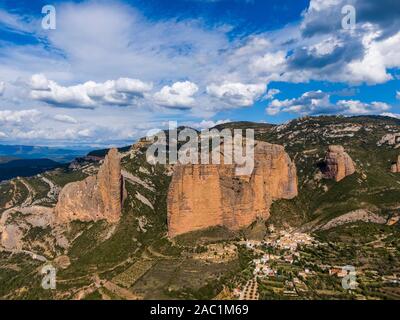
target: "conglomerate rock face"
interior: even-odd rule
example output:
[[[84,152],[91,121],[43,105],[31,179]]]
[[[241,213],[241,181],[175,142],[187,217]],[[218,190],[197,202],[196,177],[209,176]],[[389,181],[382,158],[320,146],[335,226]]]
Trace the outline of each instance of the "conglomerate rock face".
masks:
[[[391,170],[392,173],[399,173],[400,171],[400,155],[399,155],[396,162],[392,163]]]
[[[332,145],[328,147],[328,151],[325,157],[325,166],[323,170],[323,174],[325,178],[329,179],[333,179],[337,182],[341,181],[342,179],[355,173],[355,166],[353,161],[349,155],[344,150],[343,146],[336,145]]]
[[[63,188],[59,196],[58,202],[55,209],[56,222],[61,223],[66,223],[74,220],[87,221],[91,221],[106,220],[111,223],[118,222],[121,215],[124,193],[123,179],[121,173],[120,157],[117,149],[111,149],[106,157],[97,174],[97,175],[88,177],[82,181],[70,183]]]
[[[265,219],[269,218],[272,201],[278,199],[290,199],[297,196],[297,175],[295,165],[285,151],[283,146],[257,141],[254,150],[254,170],[250,175],[236,176],[235,165],[222,164],[218,165],[212,164],[206,165],[200,164],[176,165],[174,171],[168,194],[168,232],[170,237],[215,226],[224,226],[232,230],[237,230],[249,225],[259,217]]]

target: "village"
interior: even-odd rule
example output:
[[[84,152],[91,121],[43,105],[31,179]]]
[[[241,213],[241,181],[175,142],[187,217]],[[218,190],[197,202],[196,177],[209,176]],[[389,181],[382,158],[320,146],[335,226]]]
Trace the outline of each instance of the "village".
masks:
[[[291,230],[283,230],[276,233],[272,224],[269,229],[270,233],[263,241],[249,240],[240,241],[240,245],[245,245],[247,249],[252,251],[258,258],[252,260],[254,267],[253,274],[254,278],[250,280],[241,288],[234,288],[234,296],[240,300],[259,300],[258,285],[258,279],[272,279],[277,277],[280,271],[277,266],[282,263],[291,265],[296,260],[300,260],[300,254],[297,250],[299,245],[310,246],[318,244],[310,235],[304,233],[294,232]],[[285,282],[285,290],[283,290],[284,295],[289,296],[297,296],[296,287],[301,287],[302,282],[298,277],[294,277],[292,282],[288,281]],[[312,272],[307,268],[305,268],[297,274],[302,279]]]
[[[308,253],[325,247],[326,243],[321,243],[308,234],[299,232],[289,229],[276,232],[270,225],[270,233],[263,241],[243,240],[238,244],[246,247],[255,257],[252,261],[252,277],[246,282],[241,284],[234,288],[233,295],[235,299],[244,300],[255,300],[268,298],[297,299],[316,295],[325,298],[337,298],[345,296],[360,300],[365,298],[357,289],[359,284],[357,280],[361,279],[368,284],[379,278],[391,285],[395,285],[400,283],[397,275],[387,276],[381,276],[376,270],[356,270],[353,266],[343,265],[333,265],[321,263],[311,263],[308,258]],[[323,286],[321,280],[327,280],[331,282],[331,287]]]

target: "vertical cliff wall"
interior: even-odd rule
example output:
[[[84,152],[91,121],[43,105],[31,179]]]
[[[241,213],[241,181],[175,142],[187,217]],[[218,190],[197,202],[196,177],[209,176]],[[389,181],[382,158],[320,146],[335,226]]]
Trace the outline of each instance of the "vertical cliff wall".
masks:
[[[255,160],[254,170],[251,175],[243,176],[235,176],[235,165],[176,165],[169,190],[168,199],[168,228],[169,236],[173,237],[177,235],[214,226],[224,226],[232,230],[236,230],[248,226],[258,217],[269,218],[269,210],[273,200],[280,199],[290,199],[297,196],[297,177],[295,164],[291,160],[282,146],[257,141],[254,154]]]
[[[355,173],[355,168],[354,163],[350,156],[347,154],[342,146],[334,145],[328,146],[328,151],[325,158],[325,167],[323,170],[324,177],[329,179],[333,179],[338,182],[346,177]]]
[[[55,209],[56,221],[60,223],[65,223],[73,220],[88,221],[106,220],[111,223],[119,221],[122,209],[123,195],[123,180],[121,174],[120,157],[117,149],[111,149],[105,159],[96,176],[91,176],[82,181],[71,183],[65,186],[60,193],[57,205]]]

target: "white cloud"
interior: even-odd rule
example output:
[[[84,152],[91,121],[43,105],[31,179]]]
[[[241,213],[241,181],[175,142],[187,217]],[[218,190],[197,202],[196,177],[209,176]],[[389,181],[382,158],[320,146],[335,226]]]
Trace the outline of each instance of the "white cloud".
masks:
[[[398,119],[400,119],[400,114],[397,114],[388,112],[385,112],[380,114],[382,116],[390,117]]]
[[[141,136],[136,127],[147,122],[164,120],[169,115],[177,116],[179,108],[191,108],[181,117],[183,122],[194,122],[198,119],[215,119],[219,110],[253,105],[259,99],[272,100],[268,109],[269,113],[290,112],[296,113],[381,112],[389,106],[351,100],[333,104],[327,94],[316,93],[307,95],[302,99],[275,99],[277,93],[272,89],[264,96],[267,87],[271,81],[293,82],[297,83],[318,80],[356,84],[361,83],[383,83],[391,78],[390,69],[400,68],[400,32],[387,33],[383,24],[392,20],[384,19],[367,24],[362,6],[376,0],[349,0],[360,6],[360,21],[353,33],[340,29],[340,10],[335,10],[345,0],[312,0],[300,23],[294,23],[273,31],[232,39],[229,26],[211,27],[200,20],[178,19],[149,20],[132,7],[121,2],[88,1],[58,4],[57,10],[57,32],[44,32],[36,28],[41,25],[31,17],[8,14],[0,9],[0,22],[4,28],[44,41],[33,41],[29,44],[6,42],[2,43],[0,59],[1,79],[8,83],[5,96],[8,109],[40,109],[43,114],[39,123],[24,127],[13,122],[18,128],[12,132],[10,128],[1,129],[9,137],[28,137],[47,140],[64,139],[80,141],[109,141],[115,138],[123,139]],[[55,117],[61,112],[51,106],[75,108],[68,111],[68,115],[79,122]],[[390,6],[378,4],[380,9],[372,20],[389,11]],[[31,88],[26,95],[26,87],[17,85],[30,78]],[[142,108],[106,108],[111,105],[126,106],[146,106]],[[167,107],[154,109],[153,105]],[[394,0],[382,0],[386,4]],[[115,130],[107,129],[112,124]]]
[[[368,33],[363,37],[364,53],[363,57],[357,60],[351,61],[345,68],[344,78],[351,82],[359,83],[364,82],[372,84],[379,83],[383,83],[392,79],[392,76],[387,71],[387,67],[391,64],[395,65],[395,61],[393,61],[394,55],[389,53],[391,50],[387,44],[384,43],[389,40],[379,41],[374,41],[379,35],[379,33]],[[400,45],[400,40],[397,44],[397,49]],[[400,59],[398,65],[400,66]]]
[[[76,119],[70,116],[61,114],[58,114],[54,116],[54,120],[64,123],[75,124],[79,123],[78,122]]]
[[[48,91],[52,89],[50,87],[51,83],[46,77],[44,74],[36,74],[32,75],[30,80],[29,83],[31,89],[34,90],[41,90]]]
[[[382,56],[384,61],[385,67],[388,68],[395,68],[400,66],[400,53],[399,49],[400,45],[400,32],[398,32],[392,36],[380,41],[376,41],[377,49]]]
[[[12,14],[0,8],[0,22],[3,26],[9,30],[12,30],[13,32],[22,33],[29,33],[33,31],[34,24],[33,23],[33,19],[28,17],[24,17],[14,14]]]
[[[229,107],[245,107],[253,105],[266,91],[266,84],[246,84],[235,82],[237,83],[224,83],[220,85],[212,84],[207,87],[207,92],[210,96],[218,99],[222,102]]]
[[[56,106],[74,108],[95,108],[98,104],[111,105],[127,105],[134,104],[136,98],[143,97],[145,93],[151,90],[152,84],[143,82],[137,79],[121,78],[117,80],[109,80],[103,83],[97,83],[93,81],[89,81],[82,84],[66,87],[60,85],[54,81],[48,79],[42,74],[36,74],[31,77],[30,85],[32,89],[30,95],[33,99],[43,101]]]
[[[281,100],[275,99],[270,103],[267,109],[267,113],[271,115],[275,115],[281,112],[289,112],[303,114],[313,114],[321,112],[325,109],[330,110],[331,106],[329,99],[329,95],[319,90],[317,91],[312,91],[304,93],[301,97],[297,98]]]
[[[396,91],[396,98],[399,99],[400,99],[400,91]]]
[[[275,95],[279,94],[281,91],[278,89],[270,89],[266,92],[268,93],[264,96],[264,99],[268,100],[273,99]]]
[[[309,51],[308,55],[300,55],[297,66],[298,70],[309,66],[308,71],[312,71],[308,74],[308,79],[335,81],[350,83],[366,83],[370,84],[383,83],[392,79],[388,69],[400,67],[400,53],[398,49],[400,45],[399,18],[400,8],[396,1],[386,0],[379,2],[372,0],[312,0],[308,8],[303,14],[301,25],[301,35],[294,54],[304,51]],[[351,4],[356,8],[356,25],[354,30],[344,30],[341,26],[343,16],[341,12],[342,6]],[[325,54],[322,60],[315,55],[309,53],[317,48]],[[333,39],[331,43],[326,39]]]
[[[83,129],[77,132],[77,135],[80,137],[86,137],[84,138],[92,137],[93,135],[93,133],[91,129],[85,128],[87,129]]]
[[[1,97],[4,93],[5,89],[5,82],[1,81],[0,82],[0,95]]]
[[[261,54],[267,50],[271,48],[271,43],[269,39],[257,36],[251,36],[246,43],[246,44],[240,47],[235,51],[234,50],[233,56],[237,58],[242,57],[248,58],[249,56],[253,56],[256,54]]]
[[[154,94],[154,99],[155,103],[161,106],[172,108],[190,108],[194,106],[195,100],[193,96],[199,91],[198,86],[194,83],[187,81],[184,82],[177,82],[170,86],[165,86],[158,92]]]
[[[261,57],[254,58],[250,65],[250,70],[255,74],[266,77],[270,81],[279,79],[280,75],[285,71],[287,67],[286,58],[286,52],[282,51],[276,52],[269,52],[265,54]]]
[[[224,119],[226,120],[219,120],[215,121],[211,120],[202,120],[202,121],[198,123],[193,123],[189,125],[196,129],[205,129],[212,128],[218,125],[226,123],[233,122],[229,119]]]
[[[276,115],[281,112],[286,112],[304,115],[333,114],[338,113],[348,115],[378,114],[385,111],[389,110],[390,106],[388,104],[381,102],[364,103],[358,100],[340,100],[335,104],[330,101],[330,95],[320,90],[314,91],[307,92],[298,98],[281,100],[275,99],[269,104],[266,110],[269,115]]]
[[[22,110],[18,111],[10,110],[0,110],[0,124],[4,125],[8,125],[23,124],[26,122],[35,122],[41,114],[41,112],[35,109],[32,109],[28,110]]]
[[[146,83],[136,79],[124,78],[119,78],[115,83],[115,90],[119,92],[127,93],[137,95],[144,95],[142,94],[151,90],[153,86],[151,83]]]
[[[322,42],[318,42],[315,44],[307,48],[308,51],[318,57],[320,57],[332,54],[336,48],[337,49],[339,47],[343,47],[344,45],[343,41],[340,41],[338,38],[334,37],[330,37],[330,38],[322,40]]]
[[[226,34],[226,28],[207,28],[198,20],[172,20],[152,21],[148,20],[132,6],[115,1],[109,2],[87,1],[87,2],[59,5],[57,12],[57,32],[49,34],[49,39],[53,46],[65,53],[73,63],[72,68],[77,73],[86,75],[86,79],[96,79],[101,78],[112,79],[124,75],[134,78],[144,79],[144,81],[175,81],[188,78],[197,83],[197,79],[202,78],[210,72],[219,56],[218,52],[229,44]]]
[[[3,132],[0,131],[0,139],[5,138],[8,136]]]
[[[340,112],[344,114],[362,114],[360,115],[367,114],[378,114],[384,111],[386,111],[390,109],[390,107],[387,103],[379,102],[364,103],[358,100],[341,100],[337,102],[337,105]]]

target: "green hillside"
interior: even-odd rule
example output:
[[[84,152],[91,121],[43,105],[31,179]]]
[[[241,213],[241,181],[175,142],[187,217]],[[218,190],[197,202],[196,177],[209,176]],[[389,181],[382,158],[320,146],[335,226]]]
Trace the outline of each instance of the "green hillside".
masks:
[[[67,255],[71,265],[57,270],[57,290],[43,290],[40,286],[41,275],[36,272],[43,263],[23,253],[0,252],[0,297],[16,299],[39,298],[70,299],[82,296],[91,299],[107,298],[114,299],[210,299],[244,285],[253,277],[253,259],[260,257],[262,251],[283,257],[272,264],[278,273],[274,278],[258,279],[258,290],[261,299],[278,299],[292,297],[299,299],[349,299],[362,298],[375,299],[400,298],[399,288],[385,281],[400,271],[399,223],[388,226],[386,222],[400,214],[400,174],[390,173],[390,166],[399,153],[395,145],[380,142],[384,135],[400,133],[400,121],[385,117],[320,117],[299,119],[279,126],[251,123],[256,130],[257,139],[284,145],[290,156],[296,163],[299,181],[299,196],[292,200],[275,201],[271,209],[271,218],[267,221],[258,221],[244,230],[234,233],[218,227],[185,235],[173,240],[167,238],[167,194],[171,176],[171,167],[150,165],[145,158],[146,144],[139,144],[130,149],[124,149],[122,168],[136,179],[125,179],[128,196],[125,202],[121,220],[116,226],[101,222],[92,223],[74,222],[67,231],[29,226],[23,249],[41,254],[50,262],[57,264],[56,256]],[[30,202],[52,207],[56,201],[48,181],[60,188],[69,182],[76,181],[96,172],[98,165],[93,163],[78,169],[61,168],[33,177],[13,180],[0,185],[0,212],[5,212],[9,206]],[[293,230],[297,232],[306,232],[318,242],[318,246],[301,246],[297,249],[298,257],[290,264],[282,258],[291,253],[275,247],[262,246],[256,251],[247,249],[240,241],[247,238],[259,240],[277,234],[267,230],[272,224],[278,230]],[[328,146],[333,144],[342,145],[355,162],[358,172],[339,182],[323,179],[319,169]],[[349,265],[355,265],[360,271],[360,287],[350,292],[342,289],[338,278],[330,276],[324,266]],[[327,222],[360,208],[384,219],[382,224],[353,221],[327,229],[322,228]],[[288,296],[288,283],[296,283],[295,277],[306,289],[296,291],[294,296]],[[23,213],[14,212],[11,217],[16,221],[26,221]],[[313,274],[305,279],[298,275],[306,269]],[[69,246],[60,246],[60,240],[66,238]],[[244,128],[246,124],[236,123],[230,126]],[[230,255],[229,246],[235,246],[235,254]],[[212,252],[207,259],[201,257],[208,251]],[[222,128],[229,128],[230,124],[224,124]]]

